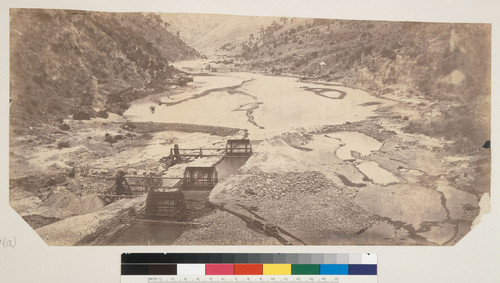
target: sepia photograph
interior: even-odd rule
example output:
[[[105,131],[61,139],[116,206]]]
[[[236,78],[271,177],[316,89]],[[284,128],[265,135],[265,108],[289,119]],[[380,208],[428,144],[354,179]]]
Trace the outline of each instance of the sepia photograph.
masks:
[[[480,223],[490,209],[491,145],[491,23],[475,23],[388,21],[176,13],[105,12],[76,10],[11,8],[9,21],[10,53],[9,172],[9,204],[48,246],[159,246],[293,245],[454,246]]]

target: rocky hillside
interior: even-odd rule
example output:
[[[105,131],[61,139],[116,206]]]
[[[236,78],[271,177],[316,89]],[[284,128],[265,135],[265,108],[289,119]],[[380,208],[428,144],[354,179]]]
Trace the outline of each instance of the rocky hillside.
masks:
[[[192,48],[187,45],[176,35],[172,34],[165,29],[166,25],[158,15],[133,13],[108,13],[62,10],[11,9],[10,21],[11,91],[12,104],[11,109],[11,125],[17,125],[19,130],[38,121],[49,121],[77,113],[86,113],[93,117],[100,109],[119,113],[126,109],[130,101],[175,84],[184,84],[188,78],[168,64],[173,61],[197,58],[199,54]]]
[[[274,21],[260,31],[258,35],[250,35],[247,41],[220,48],[237,48],[241,50],[240,57],[245,67],[251,70],[262,70],[276,74],[287,73],[298,74],[307,78],[338,82],[367,90],[376,95],[405,99],[423,99],[426,101],[411,106],[413,111],[417,110],[421,114],[421,118],[408,121],[407,131],[442,137],[454,141],[466,151],[479,146],[490,137],[490,99],[491,25],[483,24],[450,24],[428,23],[357,21],[312,19],[291,19],[281,18]]]
[[[221,46],[234,47],[233,43],[246,41],[250,33],[256,35],[260,28],[271,24],[274,18],[270,17],[243,16],[227,15],[202,14],[162,14],[161,16],[164,21],[168,23],[168,29],[173,33],[178,34],[187,43],[206,56],[236,54],[240,52],[239,48],[227,49],[220,49]]]

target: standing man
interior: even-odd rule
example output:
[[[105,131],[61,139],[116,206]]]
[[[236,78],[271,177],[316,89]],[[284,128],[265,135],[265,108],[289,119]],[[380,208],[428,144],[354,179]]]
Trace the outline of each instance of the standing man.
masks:
[[[179,147],[176,143],[174,146],[174,159],[177,163],[177,161],[181,161],[182,160],[181,157],[179,149]]]

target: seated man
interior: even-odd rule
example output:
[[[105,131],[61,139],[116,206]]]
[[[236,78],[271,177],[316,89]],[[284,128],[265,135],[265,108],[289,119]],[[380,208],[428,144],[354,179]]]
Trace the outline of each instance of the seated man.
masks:
[[[117,195],[132,195],[132,192],[125,178],[125,172],[121,170],[117,172],[117,173],[115,181],[115,187],[116,191],[115,191]]]

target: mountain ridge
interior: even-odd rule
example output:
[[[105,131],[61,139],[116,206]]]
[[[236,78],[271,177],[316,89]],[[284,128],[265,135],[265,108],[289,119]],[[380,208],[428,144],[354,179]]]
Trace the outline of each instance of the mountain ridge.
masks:
[[[199,58],[199,53],[165,29],[165,24],[157,14],[91,12],[70,10],[20,9],[10,9],[10,51],[11,86],[10,95],[12,99],[11,112],[11,123],[27,126],[26,120],[50,121],[83,111],[94,117],[97,111],[104,110],[120,114],[127,106],[130,101],[167,88],[171,85],[184,84],[188,78],[169,64],[173,61]]]

